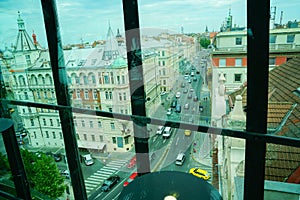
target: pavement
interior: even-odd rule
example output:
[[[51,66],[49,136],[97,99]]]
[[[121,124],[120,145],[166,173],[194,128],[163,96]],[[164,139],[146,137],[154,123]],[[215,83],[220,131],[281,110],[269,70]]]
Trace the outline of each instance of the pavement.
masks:
[[[210,141],[209,134],[203,133],[196,133],[198,132],[192,134],[194,134],[194,141],[193,148],[191,148],[191,153],[192,159],[200,164],[210,167],[212,166],[212,159],[210,155],[211,153],[211,149],[212,147]]]

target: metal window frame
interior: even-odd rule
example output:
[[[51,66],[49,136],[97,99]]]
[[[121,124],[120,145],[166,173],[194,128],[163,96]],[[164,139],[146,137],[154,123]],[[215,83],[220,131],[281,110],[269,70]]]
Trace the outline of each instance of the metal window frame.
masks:
[[[129,80],[132,98],[131,102],[133,109],[132,115],[75,108],[71,107],[67,84],[63,79],[66,74],[64,66],[55,0],[47,1],[41,0],[45,23],[51,61],[53,69],[53,73],[58,105],[54,105],[31,102],[14,101],[5,99],[5,93],[1,92],[1,109],[8,104],[49,109],[59,110],[61,122],[64,120],[70,123],[62,123],[62,131],[65,139],[66,152],[71,175],[75,199],[87,199],[82,173],[79,161],[77,144],[72,113],[83,113],[94,115],[125,120],[134,121],[135,142],[136,148],[138,172],[140,176],[150,172],[150,168],[148,155],[149,151],[148,146],[148,137],[146,129],[147,124],[161,125],[164,124],[174,128],[191,129],[206,133],[246,139],[246,156],[244,188],[244,200],[263,199],[264,195],[264,177],[265,163],[266,143],[280,144],[289,146],[300,147],[300,139],[271,135],[267,135],[267,109],[266,109],[268,101],[267,97],[268,81],[268,68],[259,66],[268,66],[269,54],[269,13],[270,1],[247,0],[247,18],[248,65],[247,82],[248,90],[247,121],[246,132],[198,125],[193,125],[181,122],[168,121],[146,117],[145,112],[145,99],[143,78],[137,79],[132,69],[138,69],[138,76],[143,77],[141,54],[138,11],[137,0],[123,1],[124,20],[125,24],[127,46],[128,52],[128,67],[130,80]],[[139,45],[132,49],[133,45],[133,40]],[[142,85],[138,88],[135,88],[135,84]],[[1,89],[4,84],[1,81]],[[255,88],[261,88],[261,90],[255,90]]]

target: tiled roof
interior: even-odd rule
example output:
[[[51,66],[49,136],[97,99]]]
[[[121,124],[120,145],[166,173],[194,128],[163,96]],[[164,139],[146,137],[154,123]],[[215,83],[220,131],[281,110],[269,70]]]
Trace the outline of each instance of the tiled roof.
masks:
[[[278,130],[273,132],[278,135],[300,138],[300,98],[296,94],[292,93],[300,87],[300,55],[294,58],[270,71],[269,76],[269,92],[268,115],[268,128],[274,129],[278,128]],[[300,165],[300,148],[275,144],[267,144],[265,175],[265,179],[269,180],[285,182],[289,180],[296,181],[299,179],[292,179],[289,177],[295,177],[296,172]],[[243,98],[243,105],[246,105],[246,86],[243,86],[240,90],[233,93],[230,96],[234,102],[236,94],[241,94]]]

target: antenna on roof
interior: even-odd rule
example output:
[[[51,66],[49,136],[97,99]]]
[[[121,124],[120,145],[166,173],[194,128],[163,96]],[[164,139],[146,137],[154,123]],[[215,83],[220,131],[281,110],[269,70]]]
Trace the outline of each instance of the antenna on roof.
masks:
[[[280,18],[280,25],[282,25],[283,13],[283,11],[281,11]]]

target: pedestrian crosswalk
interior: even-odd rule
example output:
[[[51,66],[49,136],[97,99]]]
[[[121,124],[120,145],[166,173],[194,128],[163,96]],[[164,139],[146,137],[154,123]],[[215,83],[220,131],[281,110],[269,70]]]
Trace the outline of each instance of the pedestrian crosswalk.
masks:
[[[120,169],[120,168],[124,166],[124,164],[128,162],[128,160],[113,160],[108,163],[103,167],[94,173],[85,180],[85,185],[87,193],[89,193],[90,192],[103,183],[103,181]]]

